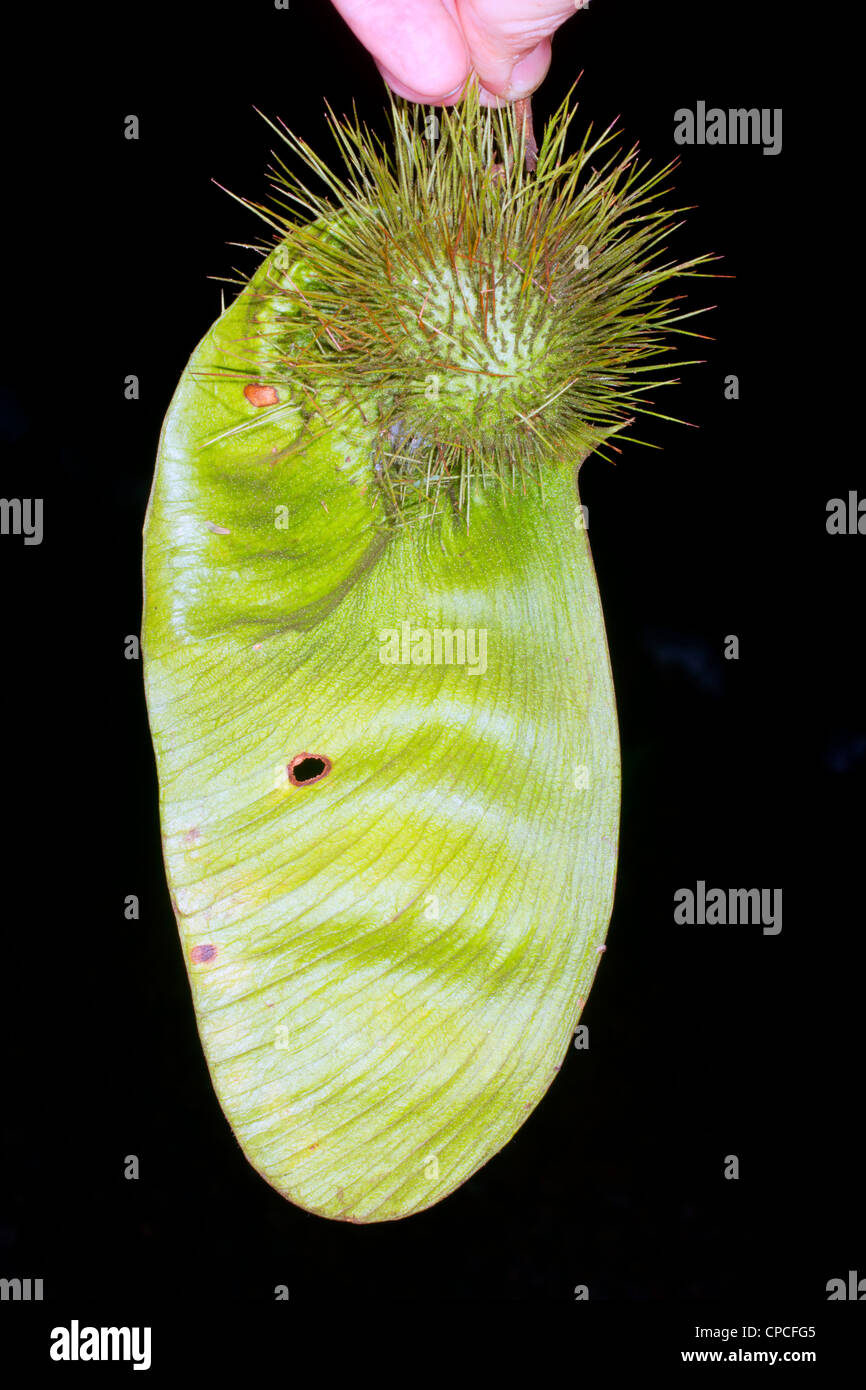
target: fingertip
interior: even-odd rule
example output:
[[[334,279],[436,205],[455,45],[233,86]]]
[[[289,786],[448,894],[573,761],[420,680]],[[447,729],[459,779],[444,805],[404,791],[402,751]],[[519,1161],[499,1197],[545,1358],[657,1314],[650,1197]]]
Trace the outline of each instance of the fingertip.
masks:
[[[546,38],[541,41],[532,52],[518,61],[512,70],[504,95],[511,102],[528,97],[537,90],[548,73],[552,58],[552,47],[550,39]]]
[[[468,63],[462,79],[448,92],[425,92],[404,82],[383,64],[377,61],[378,70],[392,92],[396,95],[420,104],[449,106],[457,103],[461,98],[470,74]]]

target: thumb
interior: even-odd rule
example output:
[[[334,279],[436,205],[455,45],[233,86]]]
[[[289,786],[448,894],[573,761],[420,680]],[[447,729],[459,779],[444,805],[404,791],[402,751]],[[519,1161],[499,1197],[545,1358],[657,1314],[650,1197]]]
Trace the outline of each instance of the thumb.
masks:
[[[512,101],[528,96],[543,82],[551,61],[551,36],[559,26],[585,4],[586,0],[533,0],[457,0],[457,7],[473,66],[484,89],[490,94]]]

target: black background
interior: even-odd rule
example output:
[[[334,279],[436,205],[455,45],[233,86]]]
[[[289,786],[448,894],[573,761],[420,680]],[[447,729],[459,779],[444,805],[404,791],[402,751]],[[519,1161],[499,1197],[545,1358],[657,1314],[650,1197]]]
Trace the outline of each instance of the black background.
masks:
[[[829,199],[814,163],[813,96],[786,55],[791,18],[767,2],[731,12],[688,4],[595,0],[556,36],[551,73],[533,102],[538,126],[579,74],[580,123],[612,121],[656,164],[681,156],[674,182],[678,202],[694,207],[672,245],[678,256],[717,251],[721,278],[686,283],[691,302],[718,305],[695,326],[714,336],[658,406],[700,427],[652,422],[657,451],[626,444],[617,467],[590,458],[580,477],[606,619],[620,715],[624,776],[619,881],[607,952],[585,1011],[591,1049],[570,1054],[548,1095],[505,1149],[445,1202],[401,1222],[359,1227],[326,1221],[287,1204],[248,1167],[217,1105],[199,1045],[161,859],[156,780],[138,662],[123,660],[124,637],[140,629],[141,530],[162,419],[188,356],[219,311],[219,277],[251,273],[258,258],[226,243],[260,241],[265,228],[214,184],[262,199],[273,137],[254,105],[330,155],[323,98],[384,131],[383,87],[372,63],[325,0],[203,6],[179,3],[50,18],[35,40],[34,85],[6,114],[6,362],[2,376],[3,495],[45,498],[44,544],[0,539],[3,604],[4,929],[2,958],[3,1106],[0,1274],[41,1277],[57,1314],[89,1317],[122,1290],[127,1322],[151,1301],[272,1302],[275,1284],[288,1284],[292,1300],[573,1300],[574,1285],[588,1284],[591,1300],[681,1302],[714,1300],[819,1307],[829,1279],[866,1268],[862,1195],[863,804],[866,720],[859,670],[865,537],[826,534],[826,501],[864,484],[857,424],[844,409],[846,364],[821,318],[846,250],[821,231]],[[783,930],[675,926],[672,894],[701,878],[709,885],[783,888]],[[674,110],[696,104],[784,108],[783,148],[674,146]],[[139,1155],[140,1181],[123,1180],[124,1155]],[[140,376],[141,400],[123,400],[126,374]],[[739,661],[722,659],[725,635],[740,636]],[[124,920],[123,900],[139,894],[141,920]],[[740,400],[723,399],[726,374],[739,376]],[[123,120],[139,115],[141,139],[124,140]],[[724,1180],[727,1154],[740,1156],[740,1180]]]

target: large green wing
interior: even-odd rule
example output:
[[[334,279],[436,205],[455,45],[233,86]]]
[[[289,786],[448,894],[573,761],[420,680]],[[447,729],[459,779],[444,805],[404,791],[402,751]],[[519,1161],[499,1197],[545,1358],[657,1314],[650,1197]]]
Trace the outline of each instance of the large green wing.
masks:
[[[220,1103],[249,1161],[284,1197],[322,1216],[355,1221],[386,1221],[426,1208],[453,1190],[506,1143],[541,1098],[561,1064],[597,967],[611,909],[617,855],[619,767],[616,713],[600,602],[570,461],[554,461],[544,488],[517,495],[474,488],[469,525],[456,516],[388,528],[378,518],[372,427],[361,417],[334,425],[275,371],[280,309],[268,292],[285,265],[285,247],[271,255],[190,358],[165,422],[145,528],[143,651],[148,708],[158,768],[164,856],[203,1048]]]

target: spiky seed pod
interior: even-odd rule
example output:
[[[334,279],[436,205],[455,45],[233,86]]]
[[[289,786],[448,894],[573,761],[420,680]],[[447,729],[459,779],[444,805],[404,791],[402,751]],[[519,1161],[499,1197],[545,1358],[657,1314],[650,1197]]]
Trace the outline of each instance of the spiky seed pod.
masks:
[[[579,463],[644,408],[663,335],[687,317],[656,292],[669,279],[697,266],[658,262],[668,220],[653,206],[664,173],[646,178],[633,155],[599,164],[610,133],[565,156],[569,114],[563,107],[545,132],[534,173],[524,169],[524,131],[508,112],[480,111],[470,96],[428,142],[420,111],[394,105],[391,150],[355,125],[333,124],[350,172],[340,179],[286,131],[285,139],[327,187],[313,194],[280,166],[276,191],[290,213],[266,212],[281,240],[194,352],[167,414],[145,527],[143,652],[149,715],[157,759],[165,862],[205,1054],[219,1100],[250,1162],[285,1197],[328,1218],[371,1222],[407,1216],[445,1197],[505,1144],[543,1095],[563,1061],[603,952],[616,874],[620,773],[616,714],[603,617],[575,480]]]
[[[433,117],[413,105],[392,100],[390,149],[358,124],[329,120],[348,175],[340,178],[288,130],[278,134],[328,191],[315,193],[278,159],[274,172],[274,198],[268,208],[250,204],[275,226],[305,270],[299,284],[282,278],[266,288],[271,310],[289,325],[273,367],[292,383],[298,400],[341,401],[376,425],[377,473],[388,513],[401,519],[420,505],[425,516],[435,512],[444,489],[464,512],[470,504],[472,479],[520,490],[594,449],[650,408],[646,394],[670,380],[670,338],[697,310],[681,311],[678,296],[661,296],[660,288],[712,258],[703,256],[679,264],[663,257],[674,214],[657,205],[673,162],[651,175],[634,150],[611,154],[612,127],[594,139],[589,128],[575,154],[563,153],[575,111],[568,97],[547,125],[533,170],[526,167],[526,130],[511,108],[481,108],[471,87],[462,103]],[[298,209],[314,221],[297,222]]]

